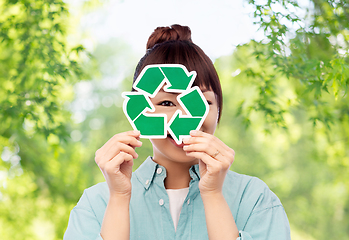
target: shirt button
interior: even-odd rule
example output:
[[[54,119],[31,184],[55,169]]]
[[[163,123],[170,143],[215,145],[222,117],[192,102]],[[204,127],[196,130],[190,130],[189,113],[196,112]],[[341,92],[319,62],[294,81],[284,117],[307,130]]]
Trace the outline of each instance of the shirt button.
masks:
[[[149,184],[149,180],[146,180],[145,184],[148,185]]]
[[[188,199],[187,203],[189,206],[190,202],[190,199]]]
[[[162,199],[159,200],[159,204],[160,206],[164,205],[164,200]]]
[[[157,173],[160,174],[162,173],[162,168],[157,168]]]

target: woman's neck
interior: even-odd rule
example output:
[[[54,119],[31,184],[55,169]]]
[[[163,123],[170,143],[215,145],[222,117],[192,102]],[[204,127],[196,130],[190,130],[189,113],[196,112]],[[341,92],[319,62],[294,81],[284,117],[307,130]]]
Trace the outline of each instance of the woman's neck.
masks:
[[[167,175],[165,181],[164,179],[164,184],[166,189],[179,189],[189,187],[189,184],[191,180],[189,170],[191,166],[197,163],[197,159],[191,162],[176,162],[169,160],[158,158],[154,156],[154,161],[159,164],[166,168]]]
[[[186,167],[178,166],[173,166],[166,168],[167,174],[167,176],[165,180],[164,179],[164,184],[166,189],[179,189],[189,187],[189,182],[190,184],[191,178],[189,172],[189,170],[190,166]],[[179,165],[181,164],[176,164]]]

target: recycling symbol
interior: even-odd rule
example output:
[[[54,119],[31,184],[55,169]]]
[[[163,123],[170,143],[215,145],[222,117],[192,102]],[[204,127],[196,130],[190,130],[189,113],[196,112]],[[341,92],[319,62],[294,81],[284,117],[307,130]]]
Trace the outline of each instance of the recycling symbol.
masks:
[[[178,64],[155,64],[153,65],[147,65],[138,76],[133,85],[135,92],[123,92],[122,95],[124,99],[123,106],[123,110],[126,116],[134,130],[139,130],[142,138],[156,138],[158,139],[167,137],[168,131],[177,144],[181,144],[183,137],[190,136],[189,132],[192,130],[198,130],[204,122],[209,110],[208,104],[199,87],[197,86],[191,87],[197,75],[196,71],[189,72],[184,65]],[[180,109],[176,110],[171,119],[167,122],[167,115],[163,113],[154,114],[155,108],[150,99],[155,97],[158,92],[163,86],[164,92],[178,93],[177,100],[184,111],[184,114]]]

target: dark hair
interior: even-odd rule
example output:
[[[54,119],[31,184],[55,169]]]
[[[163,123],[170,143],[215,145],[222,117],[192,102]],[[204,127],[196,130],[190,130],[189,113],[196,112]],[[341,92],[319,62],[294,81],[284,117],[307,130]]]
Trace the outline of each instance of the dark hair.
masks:
[[[160,27],[156,28],[149,38],[147,44],[147,52],[140,60],[136,68],[133,81],[135,81],[144,67],[151,64],[183,64],[189,71],[197,71],[197,76],[193,85],[206,88],[206,89],[211,90],[215,93],[218,105],[218,112],[219,110],[218,121],[220,120],[222,109],[222,92],[220,82],[216,71],[210,58],[204,53],[202,49],[193,43],[191,39],[191,31],[188,26],[173,25],[170,27]]]

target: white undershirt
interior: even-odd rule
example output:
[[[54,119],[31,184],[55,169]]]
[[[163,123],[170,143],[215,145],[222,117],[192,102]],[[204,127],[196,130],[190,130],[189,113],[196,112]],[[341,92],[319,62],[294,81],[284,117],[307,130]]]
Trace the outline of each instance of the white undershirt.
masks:
[[[189,191],[189,186],[188,188],[176,189],[166,189],[169,199],[170,211],[173,221],[175,229],[175,232],[178,224],[178,223],[182,207],[182,206],[187,195]]]

